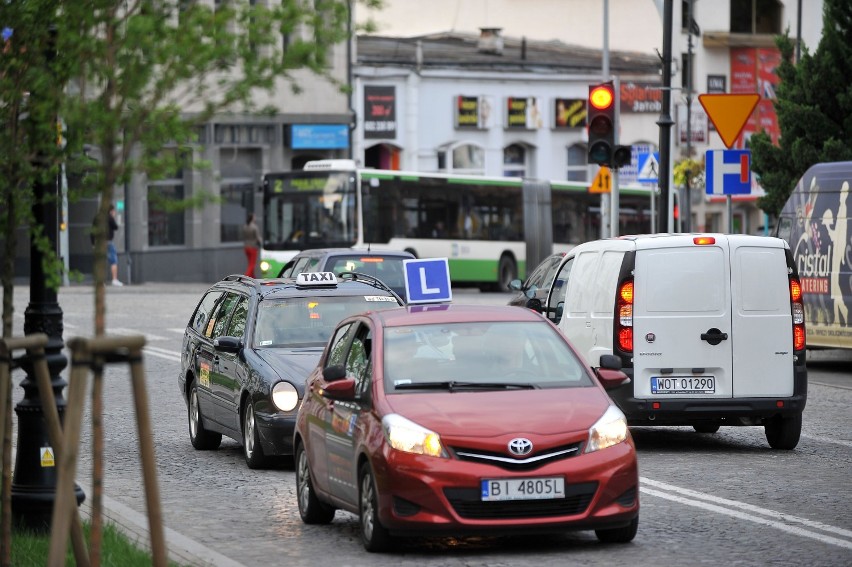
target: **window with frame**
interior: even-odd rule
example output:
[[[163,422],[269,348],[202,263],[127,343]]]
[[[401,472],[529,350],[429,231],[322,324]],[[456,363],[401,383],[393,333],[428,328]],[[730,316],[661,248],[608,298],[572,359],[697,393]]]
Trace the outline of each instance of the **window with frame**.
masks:
[[[240,296],[236,294],[230,293],[223,299],[219,303],[213,315],[208,323],[205,335],[210,338],[215,338],[220,336],[224,336],[231,314]]]
[[[454,145],[446,146],[438,151],[438,170],[463,174],[480,175],[484,174],[484,149],[476,144],[464,143]]]
[[[190,326],[199,333],[203,333],[208,320],[219,299],[222,295],[222,291],[212,291],[207,293],[197,307],[191,321]]]
[[[568,147],[566,155],[567,157],[566,180],[571,181],[579,181],[584,182],[588,181],[588,158],[586,146],[582,144],[575,144]]]
[[[783,7],[778,0],[730,0],[730,33],[759,34],[781,35],[782,31],[781,26]]]
[[[235,308],[226,332],[227,337],[228,336],[240,338],[244,337],[245,333],[248,315],[248,306],[249,302],[248,297],[243,296],[239,296],[238,302]]]
[[[329,355],[326,361],[326,367],[338,365],[342,366],[346,359],[347,352],[346,348],[350,334],[354,326],[353,324],[347,324],[337,329],[334,334],[331,340],[331,346],[329,350]]]
[[[503,155],[503,176],[508,177],[526,177],[528,167],[528,152],[525,146],[521,144],[512,144],[504,148]]]

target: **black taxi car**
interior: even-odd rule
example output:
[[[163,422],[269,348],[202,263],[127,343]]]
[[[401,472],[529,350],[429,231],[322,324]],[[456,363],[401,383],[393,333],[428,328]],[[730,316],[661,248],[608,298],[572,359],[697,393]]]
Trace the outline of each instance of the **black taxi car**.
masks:
[[[416,258],[410,252],[399,250],[378,250],[347,248],[319,248],[306,250],[299,253],[284,265],[279,273],[279,277],[287,277],[304,272],[314,272],[327,271],[336,273],[349,272],[356,272],[373,276],[380,279],[405,300],[406,296],[403,264],[405,260]]]
[[[294,425],[306,378],[316,365],[331,334],[338,322],[352,314],[403,305],[402,299],[380,280],[365,274],[353,273],[311,272],[289,278],[260,280],[241,275],[229,275],[206,291],[195,309],[184,334],[178,385],[187,405],[190,442],[196,450],[218,449],[224,434],[242,444],[246,463],[251,468],[263,468],[274,457],[291,455]]]

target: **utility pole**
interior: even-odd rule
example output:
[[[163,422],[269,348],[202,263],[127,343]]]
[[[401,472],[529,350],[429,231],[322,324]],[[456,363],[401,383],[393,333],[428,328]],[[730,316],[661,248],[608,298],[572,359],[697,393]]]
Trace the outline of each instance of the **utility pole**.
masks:
[[[695,0],[688,0],[687,17],[688,45],[687,57],[688,63],[686,82],[686,156],[687,160],[692,160],[692,148],[691,109],[693,97],[693,5]],[[681,206],[680,215],[682,232],[691,232],[691,176],[687,173],[685,181],[685,185],[684,198],[680,204]]]
[[[603,4],[604,8],[603,15],[603,39],[602,62],[602,81],[608,81],[610,76],[609,43],[609,0],[604,0]],[[612,201],[610,193],[602,193],[600,198],[601,200],[601,213],[600,217],[601,221],[600,234],[600,238],[607,238],[612,235],[611,212]]]
[[[660,213],[658,217],[661,223],[660,232],[671,232],[669,208],[670,208],[671,139],[671,130],[673,122],[671,115],[671,104],[672,32],[672,24],[673,0],[665,0],[664,4],[663,25],[663,53],[662,58],[663,72],[662,105],[661,113],[657,123],[660,128],[660,169],[659,173],[660,195]]]

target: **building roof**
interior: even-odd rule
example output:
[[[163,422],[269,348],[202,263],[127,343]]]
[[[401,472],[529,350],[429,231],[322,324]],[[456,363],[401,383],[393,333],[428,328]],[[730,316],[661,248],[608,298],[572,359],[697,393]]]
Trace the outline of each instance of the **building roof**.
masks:
[[[357,39],[357,63],[363,66],[383,66],[410,67],[416,69],[460,69],[472,71],[530,72],[552,74],[599,75],[602,68],[602,50],[573,45],[569,45],[556,40],[545,41],[503,37],[492,38],[483,42],[482,37],[474,34],[455,32],[443,32],[411,37],[390,37],[378,35],[359,35]],[[619,75],[655,75],[660,72],[661,60],[657,55],[636,52],[610,51],[610,72]]]

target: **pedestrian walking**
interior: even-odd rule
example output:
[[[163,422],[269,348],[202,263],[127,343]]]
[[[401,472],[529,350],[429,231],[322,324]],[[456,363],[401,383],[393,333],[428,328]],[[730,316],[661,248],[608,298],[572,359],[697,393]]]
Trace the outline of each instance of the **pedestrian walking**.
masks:
[[[251,277],[255,277],[255,271],[261,240],[259,230],[255,221],[255,216],[253,212],[247,215],[246,223],[243,227],[243,232],[244,248],[248,264],[245,275]]]

